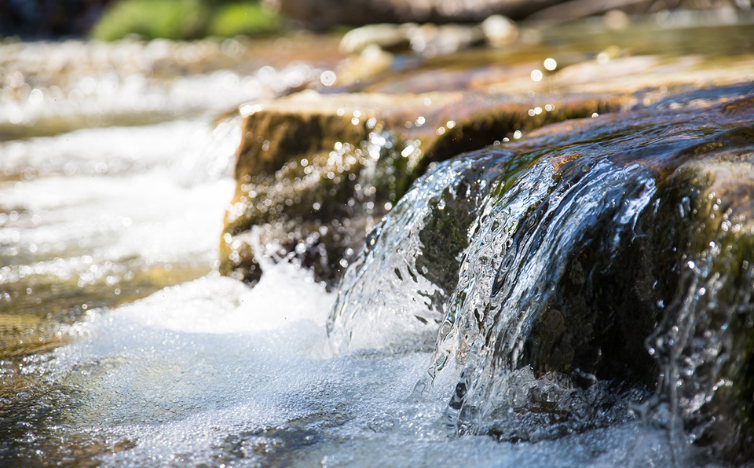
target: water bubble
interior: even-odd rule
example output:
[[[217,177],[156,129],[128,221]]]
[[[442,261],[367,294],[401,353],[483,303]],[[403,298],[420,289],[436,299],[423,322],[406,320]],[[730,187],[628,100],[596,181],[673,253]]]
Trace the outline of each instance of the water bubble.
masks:
[[[530,75],[532,80],[536,82],[542,81],[543,75],[542,71],[536,69],[532,71]]]
[[[555,59],[551,58],[547,58],[544,62],[544,68],[549,71],[554,71],[557,67],[557,63]]]
[[[336,74],[332,71],[328,70],[323,72],[320,76],[320,80],[323,85],[328,86],[328,87],[333,85],[336,81]]]
[[[30,94],[28,100],[30,104],[35,106],[41,104],[44,99],[44,95],[41,89],[33,89]]]

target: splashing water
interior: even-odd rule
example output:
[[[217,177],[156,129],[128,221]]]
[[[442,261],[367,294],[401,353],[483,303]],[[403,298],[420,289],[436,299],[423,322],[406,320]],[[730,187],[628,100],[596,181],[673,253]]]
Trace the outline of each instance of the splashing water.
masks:
[[[553,375],[543,380],[526,367],[487,382],[508,389],[491,393],[511,396],[488,400],[480,415],[460,420],[471,429],[459,437],[448,437],[448,405],[459,374],[448,365],[434,366],[433,385],[427,383],[427,364],[449,353],[458,360],[451,340],[468,326],[457,309],[461,292],[500,289],[501,275],[496,268],[481,270],[469,252],[489,255],[501,246],[512,254],[508,239],[523,245],[540,230],[564,241],[541,243],[555,249],[580,230],[568,220],[587,218],[592,225],[602,218],[585,216],[605,209],[616,229],[605,245],[614,246],[630,237],[636,219],[654,193],[651,177],[638,165],[620,167],[602,158],[573,161],[575,183],[566,188],[553,179],[553,164],[539,152],[524,158],[515,151],[500,149],[471,154],[442,165],[420,180],[370,237],[362,257],[347,271],[346,286],[337,297],[312,279],[311,273],[287,262],[262,262],[265,274],[253,290],[235,280],[211,275],[165,289],[114,310],[93,307],[63,331],[78,340],[49,353],[25,358],[14,373],[5,373],[7,388],[21,390],[7,399],[15,408],[2,414],[7,430],[2,447],[3,458],[41,465],[51,460],[95,460],[104,466],[186,465],[281,466],[435,466],[527,463],[532,466],[602,466],[670,463],[668,433],[629,416],[627,402],[644,398],[642,393],[617,395],[600,383],[581,390],[568,379]],[[525,414],[575,414],[597,400],[607,409],[605,415],[584,414],[572,432],[544,433],[542,420],[518,422],[518,437],[494,411],[505,406]],[[153,182],[175,181],[177,193],[192,194],[180,203],[194,204],[205,195],[205,184],[186,184],[193,167],[215,167],[207,161],[188,164],[185,171],[166,170],[164,164],[113,174],[110,188],[118,177],[153,177]],[[633,186],[616,191],[608,201],[585,203],[574,214],[564,208],[575,199],[586,200],[590,192],[611,191],[621,178],[634,178]],[[558,219],[568,230],[548,229],[548,223],[530,226],[526,236],[515,235],[517,225],[525,224],[532,205],[541,210],[537,220]],[[51,174],[24,182],[35,185],[55,180],[80,186],[78,177],[61,174],[51,165]],[[433,358],[428,343],[449,320],[456,320],[451,331],[446,328]],[[89,210],[90,196],[67,202],[69,210]],[[200,211],[211,218],[226,199],[209,203]],[[440,275],[450,266],[466,273],[456,278]],[[484,431],[506,435],[499,440],[472,435]],[[86,184],[93,194],[103,193],[104,185]],[[502,242],[485,242],[502,232],[509,234]],[[22,375],[36,383],[33,388],[18,383]],[[539,275],[571,275],[543,268]],[[120,240],[105,237],[103,245],[122,245]],[[414,391],[417,382],[426,382],[425,391]],[[567,401],[577,401],[577,407],[561,408]],[[152,227],[162,229],[167,218]]]
[[[0,144],[0,330],[0,461],[33,466],[56,464],[118,466],[534,466],[722,466],[717,455],[689,442],[720,444],[717,434],[733,434],[741,424],[714,418],[730,391],[750,410],[751,378],[738,387],[731,375],[752,376],[751,339],[732,331],[753,328],[751,252],[745,182],[753,154],[744,103],[708,109],[734,98],[712,90],[710,99],[687,106],[657,105],[654,109],[553,126],[508,144],[458,156],[422,176],[368,237],[365,248],[347,269],[340,290],[334,294],[291,260],[259,258],[264,274],[254,288],[215,274],[222,211],[232,192],[231,165],[240,137],[237,121],[182,120],[140,127],[91,129]],[[175,108],[163,100],[155,105],[167,113],[223,106],[260,91],[231,72],[172,82]],[[150,93],[132,103],[133,90],[125,81],[105,111],[115,114],[149,109]],[[48,112],[21,101],[5,110],[28,123]],[[226,86],[222,99],[191,100],[194,88]],[[65,115],[71,102],[50,108],[51,117]],[[256,81],[281,82],[269,68]],[[359,177],[374,179],[378,166],[371,165]]]
[[[727,381],[719,378],[726,369],[747,369],[746,340],[726,332],[729,327],[749,328],[751,283],[747,268],[748,242],[731,235],[733,211],[725,212],[723,206],[737,203],[734,197],[724,203],[694,171],[704,171],[728,156],[707,141],[735,141],[737,133],[727,125],[713,129],[701,118],[662,135],[657,118],[643,114],[581,130],[582,144],[569,134],[547,131],[537,141],[509,145],[509,149],[479,151],[440,166],[415,186],[368,239],[366,251],[348,271],[330,322],[330,336],[341,350],[370,346],[394,348],[395,330],[413,335],[413,342],[426,343],[429,333],[438,333],[437,347],[427,374],[415,385],[414,398],[421,398],[436,387],[456,386],[442,418],[452,434],[491,434],[502,440],[535,442],[632,421],[640,414],[644,424],[665,428],[671,440],[668,463],[694,464],[701,460],[690,452],[687,442],[711,435],[710,415]],[[453,228],[464,235],[460,255],[452,236],[432,239],[440,244],[427,243],[426,229],[448,232],[431,225],[445,206],[444,191],[460,202],[473,220],[454,217]],[[446,251],[445,260],[458,262],[456,281],[441,282],[421,264],[428,251]],[[668,245],[685,245],[679,264],[687,266],[678,278],[652,265],[652,254],[672,260],[679,250]],[[705,205],[694,207],[692,227],[683,227],[672,213],[680,199],[681,219],[692,211],[689,200],[673,194],[688,186]],[[458,188],[473,168],[483,174],[471,197],[458,197]],[[431,323],[421,316],[421,306],[409,303],[435,295],[439,304],[426,300],[423,311],[435,310]],[[657,180],[664,163],[679,170],[658,189]],[[655,364],[649,357],[659,358],[661,378],[655,397],[651,387]],[[701,158],[699,147],[711,152],[705,163],[682,163],[690,158]],[[647,137],[643,147],[626,151],[626,146]],[[723,183],[737,172],[723,165]],[[394,281],[406,270],[414,281]],[[721,245],[734,246],[732,253],[722,254]],[[728,352],[741,353],[742,358],[731,361]],[[696,240],[690,233],[712,231]],[[748,165],[742,162],[738,173],[748,173]],[[747,218],[741,213],[736,231]],[[735,149],[736,159],[748,150]],[[711,442],[719,448],[729,442]]]

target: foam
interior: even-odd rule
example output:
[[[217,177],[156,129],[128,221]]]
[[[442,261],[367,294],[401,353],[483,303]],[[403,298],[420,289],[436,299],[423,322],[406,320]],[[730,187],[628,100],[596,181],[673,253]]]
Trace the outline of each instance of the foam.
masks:
[[[75,391],[75,404],[65,411],[66,434],[132,443],[131,449],[98,456],[103,466],[197,465],[256,466],[260,464],[283,466],[510,466],[519,462],[531,466],[643,466],[646,462],[667,465],[670,457],[665,433],[633,422],[539,443],[510,444],[479,436],[452,437],[441,419],[453,385],[438,384],[417,400],[410,392],[427,368],[430,354],[419,352],[395,354],[371,350],[333,356],[321,354],[326,341],[325,320],[335,297],[312,279],[310,273],[284,262],[267,268],[263,279],[253,290],[232,279],[212,275],[160,291],[145,299],[102,314],[78,325],[86,339],[57,350],[49,368],[51,379]]]

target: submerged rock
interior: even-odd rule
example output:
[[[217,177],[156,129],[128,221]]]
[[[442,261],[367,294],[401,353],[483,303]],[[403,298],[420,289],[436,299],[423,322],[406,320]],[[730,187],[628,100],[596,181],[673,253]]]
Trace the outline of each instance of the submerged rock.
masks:
[[[743,97],[734,89],[708,90],[708,106],[638,111],[552,125],[531,133],[527,139],[464,155],[440,165],[419,181],[369,238],[366,250],[348,270],[329,324],[330,335],[337,349],[391,346],[393,334],[413,333],[418,347],[424,347],[433,329],[438,334],[435,357],[425,380],[416,385],[418,396],[436,380],[459,382],[447,408],[446,421],[459,432],[488,433],[509,441],[551,438],[629,419],[629,403],[644,412],[645,422],[667,429],[674,443],[685,444],[684,435],[739,464],[750,459],[753,421],[752,363],[754,311],[751,307],[753,240],[748,224],[753,215],[754,93]],[[396,302],[378,297],[385,291]]]
[[[232,204],[227,212],[220,252],[221,261],[220,272],[254,283],[261,274],[258,256],[290,256],[313,270],[319,279],[335,285],[343,269],[363,245],[366,234],[377,220],[389,210],[431,163],[444,160],[462,152],[477,149],[547,123],[616,109],[630,101],[619,95],[565,97],[541,96],[526,98],[465,92],[412,95],[351,94],[322,95],[310,91],[279,100],[241,107],[244,137],[238,151],[235,175],[237,186]]]

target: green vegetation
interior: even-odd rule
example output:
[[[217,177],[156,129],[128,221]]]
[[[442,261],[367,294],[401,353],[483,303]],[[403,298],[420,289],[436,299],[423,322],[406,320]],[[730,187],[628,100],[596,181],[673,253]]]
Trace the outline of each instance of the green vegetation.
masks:
[[[279,16],[253,1],[227,3],[205,0],[120,0],[105,13],[93,29],[91,34],[93,38],[106,41],[112,41],[124,38],[130,34],[137,34],[147,39],[162,38],[177,40],[195,39],[207,36],[230,37],[241,35],[257,36],[270,35],[280,32],[283,27],[283,21]]]
[[[255,36],[270,35],[280,32],[283,26],[283,21],[277,14],[257,3],[242,2],[223,5],[219,7],[210,24],[208,31],[209,35],[221,37],[233,37],[239,35]]]

